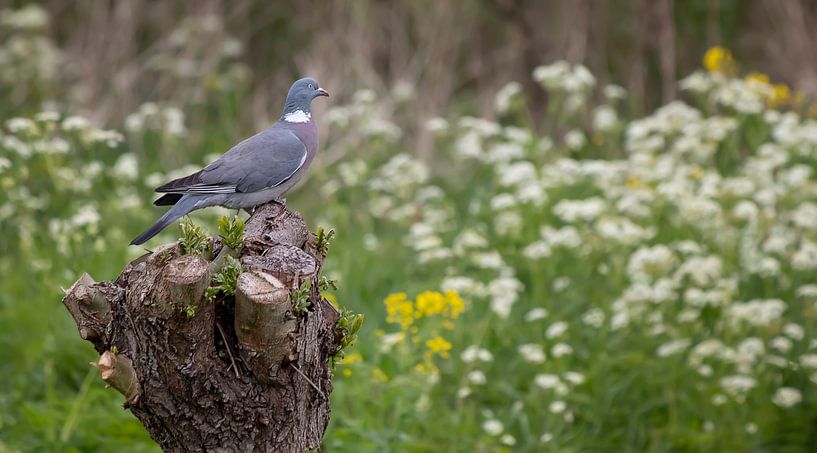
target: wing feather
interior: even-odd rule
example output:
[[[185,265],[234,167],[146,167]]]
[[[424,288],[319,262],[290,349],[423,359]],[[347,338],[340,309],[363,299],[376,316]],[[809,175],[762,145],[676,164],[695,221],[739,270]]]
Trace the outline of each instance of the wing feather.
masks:
[[[251,137],[239,143],[218,159],[199,172],[177,179],[157,188],[156,192],[207,194],[249,193],[275,187],[289,180],[305,163],[307,156],[307,149],[303,142],[288,129],[273,127]]]

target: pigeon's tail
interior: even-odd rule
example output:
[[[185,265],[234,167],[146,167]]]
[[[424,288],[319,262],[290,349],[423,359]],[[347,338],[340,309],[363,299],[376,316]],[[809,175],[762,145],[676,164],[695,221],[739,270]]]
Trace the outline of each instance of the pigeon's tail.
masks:
[[[162,216],[150,227],[131,241],[130,245],[139,245],[143,244],[152,238],[177,219],[200,207],[198,204],[203,198],[202,196],[190,195],[185,195],[178,200],[175,205]]]

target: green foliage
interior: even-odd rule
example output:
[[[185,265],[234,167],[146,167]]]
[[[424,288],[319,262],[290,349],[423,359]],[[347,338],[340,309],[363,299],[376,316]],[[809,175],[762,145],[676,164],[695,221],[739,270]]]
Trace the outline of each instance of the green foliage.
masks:
[[[239,276],[243,271],[243,268],[239,260],[233,257],[228,255],[225,259],[224,267],[217,273],[213,275],[211,285],[205,292],[205,297],[208,301],[212,301],[220,294],[224,296],[231,296],[235,295],[236,283]]]
[[[329,278],[325,276],[321,276],[319,280],[319,289],[322,291],[328,291],[329,289],[336,290],[338,289],[337,285],[337,281]]]
[[[311,280],[308,279],[303,281],[299,287],[292,292],[292,297],[294,308],[297,312],[302,312],[306,310],[311,306],[311,302],[309,298],[311,287]]]
[[[319,253],[326,255],[328,252],[331,242],[335,237],[335,231],[332,227],[328,230],[326,230],[322,227],[318,227],[316,234],[316,247]]]
[[[179,239],[180,250],[182,254],[195,254],[209,260],[212,253],[212,241],[202,227],[195,225],[189,217],[185,217],[179,224],[181,235]]]
[[[223,216],[219,218],[218,223],[219,234],[224,245],[234,250],[239,250],[243,243],[243,238],[245,221],[237,216],[230,217],[228,216]]]
[[[332,366],[335,366],[336,360],[342,360],[344,356],[344,351],[355,343],[357,339],[357,334],[363,324],[365,317],[363,314],[358,314],[345,307],[340,307],[340,317],[336,325],[335,329],[342,337],[340,348],[333,357]]]

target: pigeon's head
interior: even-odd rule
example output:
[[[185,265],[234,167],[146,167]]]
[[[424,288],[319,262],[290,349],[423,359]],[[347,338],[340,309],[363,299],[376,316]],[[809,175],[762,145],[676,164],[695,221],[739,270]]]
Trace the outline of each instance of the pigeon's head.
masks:
[[[315,98],[321,96],[329,96],[328,92],[319,86],[318,82],[314,79],[310,78],[303,78],[295,82],[291,87],[287,96],[284,112],[285,115],[296,112],[300,110],[306,113],[310,112],[311,101]]]

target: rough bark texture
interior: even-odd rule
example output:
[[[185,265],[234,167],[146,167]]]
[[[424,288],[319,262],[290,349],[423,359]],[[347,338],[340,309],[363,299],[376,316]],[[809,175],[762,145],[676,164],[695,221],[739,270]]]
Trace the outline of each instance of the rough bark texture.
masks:
[[[323,257],[315,248],[315,238],[298,213],[293,213],[273,202],[258,209],[247,223],[240,258],[244,271],[239,277],[236,296],[225,296],[209,302],[203,297],[217,266],[196,255],[181,255],[176,244],[165,245],[127,265],[116,281],[96,283],[85,273],[68,291],[63,302],[76,321],[81,337],[92,342],[101,356],[97,365],[104,380],[127,397],[125,404],[165,451],[298,452],[318,448],[329,420],[329,399],[332,388],[329,359],[338,350],[340,339],[334,330],[340,314],[318,292],[318,280]],[[307,310],[295,310],[290,293],[307,279],[312,281]],[[221,245],[216,241],[214,255],[218,256]]]

